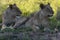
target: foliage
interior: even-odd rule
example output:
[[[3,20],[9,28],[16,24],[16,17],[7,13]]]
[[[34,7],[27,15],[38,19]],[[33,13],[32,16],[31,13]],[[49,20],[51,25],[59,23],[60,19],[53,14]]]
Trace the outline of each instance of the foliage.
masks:
[[[8,6],[9,4],[13,4],[16,3],[18,7],[19,7],[22,12],[22,16],[23,15],[27,16],[34,12],[38,11],[39,9],[40,2],[41,3],[45,4],[49,3],[52,4],[50,6],[52,7],[54,11],[54,15],[52,19],[51,18],[51,23],[55,25],[54,22],[55,24],[56,15],[58,6],[59,8],[60,6],[60,0],[0,0],[0,23],[2,21],[1,18],[1,16],[3,12]],[[55,19],[54,20],[54,18],[55,18]],[[58,22],[58,24],[59,24],[59,23]]]
[[[49,2],[50,3],[52,8],[53,8],[53,9],[56,14],[57,7],[58,7],[60,3],[59,4],[59,0],[0,0],[1,5],[6,5],[12,4],[16,3],[17,5],[23,13],[23,15],[26,15],[33,12],[36,11],[40,10],[39,9],[40,2],[41,3],[47,4]],[[4,7],[6,6],[2,6]],[[3,9],[5,8],[1,8]],[[58,4],[57,5],[57,3],[58,3]],[[26,14],[26,13],[27,13],[28,14]]]
[[[53,9],[54,10],[54,16],[52,18],[49,19],[50,22],[51,24],[50,24],[51,26],[50,28],[51,28],[52,31],[56,27],[60,28],[60,21],[56,20],[56,15],[58,10],[58,7],[60,7],[60,0],[0,0],[0,24],[2,22],[2,15],[5,10],[7,8],[9,4],[13,4],[16,3],[19,8],[22,11],[23,14],[21,14],[26,16],[30,15],[30,14],[39,10],[39,5],[40,5],[40,3],[42,3],[46,5],[49,2],[51,5],[50,5]],[[24,34],[23,40],[30,40],[29,35],[27,32],[32,32],[32,29],[28,27],[27,28],[18,28],[17,30],[14,30],[13,29],[11,30],[11,29],[6,29],[2,31],[0,30],[0,33],[4,33],[4,32],[12,32],[13,33],[15,32],[15,33],[24,32],[22,34]],[[5,37],[5,36],[4,37],[0,37],[0,40],[19,40],[20,37],[20,35],[19,38],[15,38],[9,35],[8,37]],[[41,31],[43,31],[42,29]],[[43,39],[43,36],[42,39]],[[59,8],[60,9],[60,8]],[[60,11],[60,10],[59,10]],[[1,27],[0,27],[1,28]],[[40,31],[39,31],[40,32]],[[36,35],[36,34],[35,34]],[[41,36],[41,35],[40,35]],[[21,36],[22,37],[22,36]]]

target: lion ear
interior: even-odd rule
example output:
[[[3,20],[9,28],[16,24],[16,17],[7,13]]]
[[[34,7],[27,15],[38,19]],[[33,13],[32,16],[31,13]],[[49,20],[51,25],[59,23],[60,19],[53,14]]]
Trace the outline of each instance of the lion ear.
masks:
[[[13,6],[14,8],[18,6],[14,3]]]
[[[45,5],[44,4],[40,4],[40,8],[43,9],[45,8]]]
[[[14,6],[16,6],[15,2],[13,5]]]
[[[50,5],[50,3],[47,4]]]
[[[12,3],[11,5],[10,3],[9,8],[12,9],[13,7]]]

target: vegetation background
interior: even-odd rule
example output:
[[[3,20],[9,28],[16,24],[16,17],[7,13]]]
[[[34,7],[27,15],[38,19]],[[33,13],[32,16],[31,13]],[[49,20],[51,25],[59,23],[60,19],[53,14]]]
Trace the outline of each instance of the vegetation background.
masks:
[[[54,11],[54,16],[50,18],[50,23],[51,23],[51,29],[55,28],[56,27],[60,28],[60,21],[56,19],[56,17],[57,15],[56,14],[58,14],[58,10],[60,14],[60,0],[0,0],[0,24],[2,22],[2,13],[5,11],[9,4],[13,4],[16,3],[19,8],[22,11],[22,14],[23,16],[29,16],[30,14],[39,10],[39,5],[40,5],[40,3],[42,3],[46,5],[47,3],[50,3],[50,6],[53,8]],[[27,34],[26,34],[26,31],[30,30],[31,31],[31,29],[30,28],[24,28],[24,29],[21,28],[21,29],[18,29],[18,30],[10,30],[8,29],[8,30],[7,29],[2,32],[8,31],[7,32],[17,32],[17,33],[21,31],[23,31],[24,32],[24,34],[26,34],[26,35],[24,35],[24,37],[27,37],[27,39],[25,38],[26,40],[31,40],[28,38],[28,36],[26,36]],[[1,40],[5,40],[5,38],[2,37],[0,37]],[[6,40],[9,40],[9,38],[6,39]],[[59,17],[60,17],[60,16]],[[1,31],[0,31],[1,32]],[[9,36],[10,37],[10,36]],[[11,39],[11,38],[10,38]],[[18,40],[18,39],[17,40]],[[24,40],[24,39],[23,40]]]
[[[40,3],[47,4],[49,2],[51,7],[53,8],[54,11],[54,16],[51,18],[51,22],[52,23],[51,26],[56,26],[57,25],[56,14],[57,14],[57,11],[60,11],[60,8],[59,7],[60,7],[60,0],[0,0],[0,22],[2,22],[2,19],[1,19],[2,17],[1,17],[3,12],[4,12],[5,9],[8,7],[9,4],[13,4],[16,3],[17,5],[20,9],[22,11],[23,14],[21,15],[27,16],[32,13],[31,13],[39,10],[39,5]],[[60,23],[58,23],[59,25]],[[58,10],[59,9],[59,10]]]

